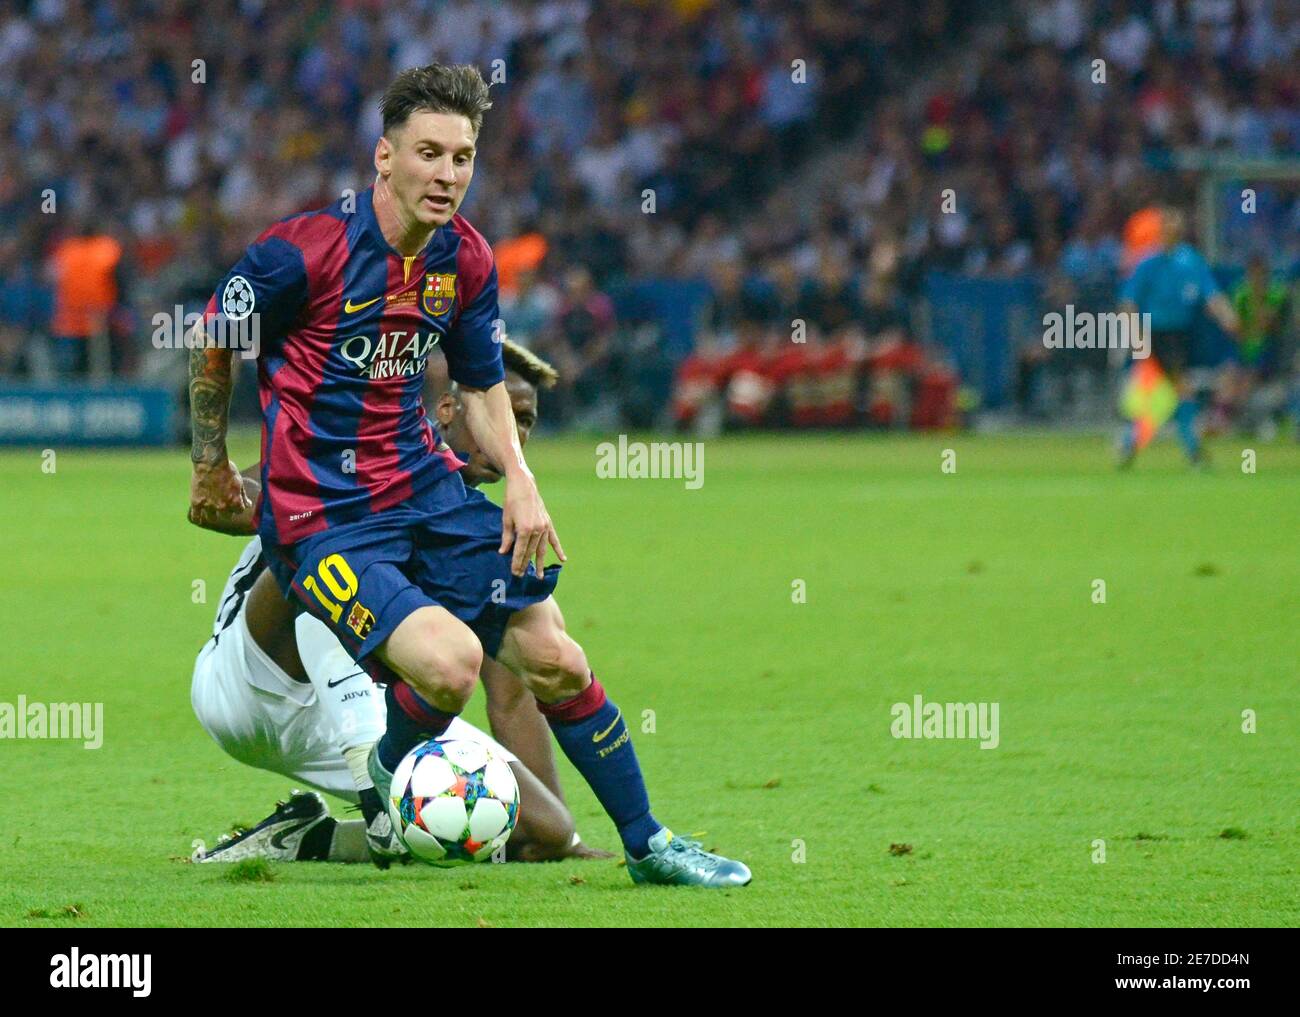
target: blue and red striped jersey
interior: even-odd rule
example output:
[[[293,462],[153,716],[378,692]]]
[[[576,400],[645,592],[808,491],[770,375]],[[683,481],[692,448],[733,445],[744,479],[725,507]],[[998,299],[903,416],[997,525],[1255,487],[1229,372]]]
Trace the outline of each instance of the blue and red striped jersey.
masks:
[[[292,544],[328,527],[394,506],[464,465],[442,442],[426,414],[421,395],[427,358],[435,345],[442,347],[451,379],[469,387],[486,388],[504,379],[498,320],[497,276],[491,249],[481,235],[459,214],[435,232],[421,254],[404,258],[389,246],[379,229],[369,188],[355,196],[355,211],[345,211],[345,201],[285,219],[264,231],[222,281],[207,308],[207,317],[257,321],[259,394],[262,410],[262,492],[256,511],[258,533],[267,544]]]

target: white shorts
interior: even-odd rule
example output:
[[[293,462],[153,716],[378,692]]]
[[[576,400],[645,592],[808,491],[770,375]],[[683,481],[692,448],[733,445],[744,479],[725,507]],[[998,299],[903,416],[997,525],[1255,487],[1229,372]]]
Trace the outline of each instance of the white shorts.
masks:
[[[191,693],[192,706],[203,728],[229,756],[248,765],[292,778],[296,782],[356,803],[358,798],[353,778],[340,748],[341,737],[320,707],[315,689],[308,683],[295,682],[266,655],[250,636],[242,609],[219,636],[205,644],[195,663]],[[443,737],[467,738],[485,743],[494,754],[513,764],[517,758],[487,734],[460,718],[454,719]],[[373,740],[382,736],[385,725],[384,697],[369,680],[358,683],[358,694],[368,695],[374,705]]]

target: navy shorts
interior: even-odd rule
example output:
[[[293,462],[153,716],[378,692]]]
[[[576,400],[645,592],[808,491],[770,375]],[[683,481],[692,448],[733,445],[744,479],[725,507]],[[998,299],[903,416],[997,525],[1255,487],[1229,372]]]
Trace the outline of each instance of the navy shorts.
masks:
[[[498,553],[502,530],[502,510],[478,491],[465,486],[458,472],[443,478],[402,504],[345,524],[335,525],[294,545],[270,547],[265,557],[282,590],[330,627],[347,651],[377,678],[392,679],[378,659],[366,660],[411,612],[428,605],[441,606],[472,628],[488,656],[496,656],[510,615],[550,596],[558,582],[560,565],[550,565],[540,577],[531,562],[524,577],[515,577],[510,570],[512,555]]]

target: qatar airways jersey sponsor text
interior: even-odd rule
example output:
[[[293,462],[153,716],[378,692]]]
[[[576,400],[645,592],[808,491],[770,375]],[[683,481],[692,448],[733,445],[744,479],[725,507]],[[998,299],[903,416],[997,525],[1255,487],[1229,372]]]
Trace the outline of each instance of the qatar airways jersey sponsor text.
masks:
[[[418,375],[425,370],[429,353],[439,341],[441,335],[436,332],[422,333],[418,331],[395,330],[382,332],[377,340],[366,334],[358,334],[345,339],[340,346],[340,355],[362,375],[372,380]]]

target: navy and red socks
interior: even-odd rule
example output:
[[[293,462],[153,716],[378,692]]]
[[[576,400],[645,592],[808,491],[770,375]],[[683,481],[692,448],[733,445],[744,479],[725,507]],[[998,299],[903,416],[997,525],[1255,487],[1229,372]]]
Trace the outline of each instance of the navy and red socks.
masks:
[[[603,688],[593,675],[591,685],[576,697],[554,704],[537,703],[566,757],[582,775],[616,826],[625,849],[636,860],[649,854],[649,839],[662,828],[651,813],[648,794],[627,726],[617,706],[608,699]]]
[[[403,682],[394,682],[388,685],[385,695],[387,710],[387,730],[377,745],[378,760],[390,774],[394,772],[406,754],[422,742],[443,735],[455,716],[436,709]]]

